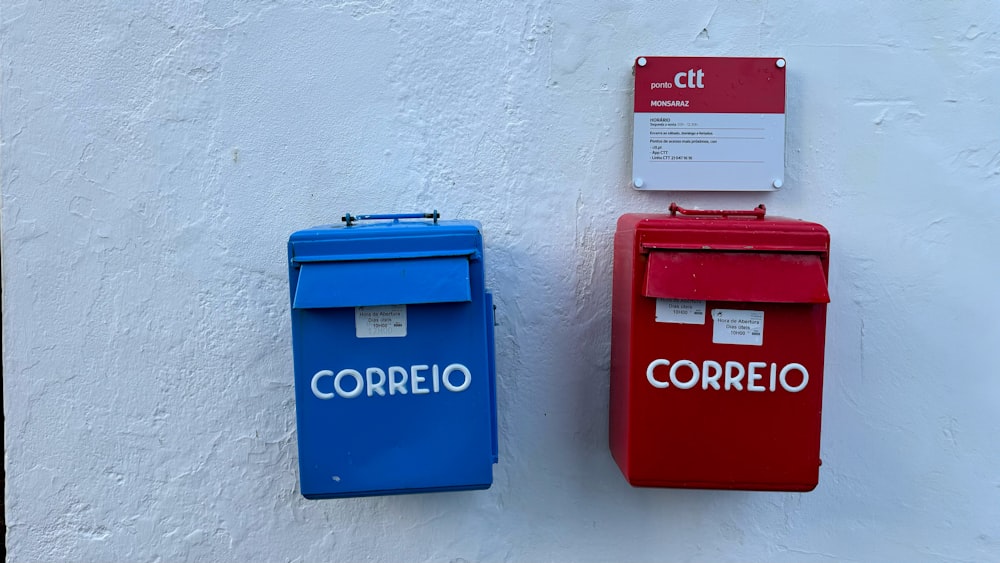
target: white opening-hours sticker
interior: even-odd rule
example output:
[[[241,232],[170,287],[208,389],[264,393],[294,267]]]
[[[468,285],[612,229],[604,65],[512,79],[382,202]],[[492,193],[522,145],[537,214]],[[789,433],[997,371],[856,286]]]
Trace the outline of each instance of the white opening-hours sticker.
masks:
[[[406,305],[391,305],[387,306],[369,306],[355,307],[355,314],[356,334],[357,338],[403,337],[407,336],[407,312]]]
[[[695,300],[665,299],[659,298],[656,301],[656,313],[655,320],[659,323],[693,324],[702,325],[705,323],[705,318],[706,302]]]
[[[720,344],[729,344],[761,346],[763,342],[763,335],[764,311],[723,309],[712,309],[711,314],[713,322],[713,343]]]

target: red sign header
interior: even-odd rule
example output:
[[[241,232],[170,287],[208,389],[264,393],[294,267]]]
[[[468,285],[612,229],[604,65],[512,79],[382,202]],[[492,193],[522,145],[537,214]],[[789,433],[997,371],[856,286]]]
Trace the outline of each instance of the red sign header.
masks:
[[[706,113],[783,114],[785,110],[785,60],[780,58],[679,57],[639,57],[635,64],[635,113]]]

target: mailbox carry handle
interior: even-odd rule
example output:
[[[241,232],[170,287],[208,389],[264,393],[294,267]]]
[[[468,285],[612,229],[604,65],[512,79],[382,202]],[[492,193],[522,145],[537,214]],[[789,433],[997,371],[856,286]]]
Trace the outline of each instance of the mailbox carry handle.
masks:
[[[672,216],[676,216],[679,213],[685,215],[723,216],[753,216],[763,218],[766,213],[766,208],[764,204],[760,204],[755,208],[751,210],[694,210],[682,208],[677,203],[671,203],[669,209]]]
[[[345,213],[341,220],[346,223],[346,226],[352,226],[355,222],[363,220],[386,220],[390,219],[396,222],[401,219],[433,219],[433,223],[437,224],[440,214],[436,209],[432,213],[386,214],[351,215],[350,213]]]

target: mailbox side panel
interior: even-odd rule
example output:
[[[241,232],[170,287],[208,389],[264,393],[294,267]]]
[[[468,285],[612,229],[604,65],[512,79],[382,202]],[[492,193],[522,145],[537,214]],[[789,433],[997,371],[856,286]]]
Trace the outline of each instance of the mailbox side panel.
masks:
[[[630,407],[633,383],[630,376],[632,360],[633,316],[635,306],[637,283],[640,279],[636,273],[637,261],[641,259],[638,253],[636,224],[641,218],[634,214],[626,214],[619,218],[614,241],[612,307],[611,362],[609,392],[609,446],[613,457],[627,479],[630,472],[629,454],[631,446],[631,420],[634,416]]]

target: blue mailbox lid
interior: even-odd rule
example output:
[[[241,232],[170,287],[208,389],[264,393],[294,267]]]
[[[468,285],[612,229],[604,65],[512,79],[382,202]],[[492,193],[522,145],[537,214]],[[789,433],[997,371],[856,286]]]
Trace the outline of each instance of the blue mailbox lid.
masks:
[[[289,244],[294,248],[293,261],[302,262],[396,258],[450,255],[463,256],[482,255],[481,225],[478,221],[460,220],[441,220],[437,222],[425,221],[383,221],[354,224],[350,226],[336,224],[322,225],[298,231],[290,235]]]
[[[491,465],[497,461],[497,443],[492,298],[484,286],[482,238],[478,221],[366,221],[355,225],[324,225],[296,232],[289,238],[289,250],[301,492],[310,499],[484,488],[492,483]],[[319,370],[355,370],[369,378],[368,367],[388,373],[396,365],[434,377],[453,363],[469,368],[473,381],[463,392],[438,392],[436,378],[432,394],[362,394],[352,397],[337,395],[332,375],[314,379]],[[406,305],[411,330],[402,338],[358,338],[355,334],[355,307]],[[310,383],[335,397],[319,400]],[[343,379],[350,390],[353,380],[350,376]]]
[[[470,301],[471,297],[469,260],[482,258],[482,241],[479,222],[451,220],[432,223],[428,221],[410,222],[390,221],[350,225],[326,225],[296,232],[289,239],[289,255],[292,263],[299,266],[293,292],[293,308],[300,309]]]

